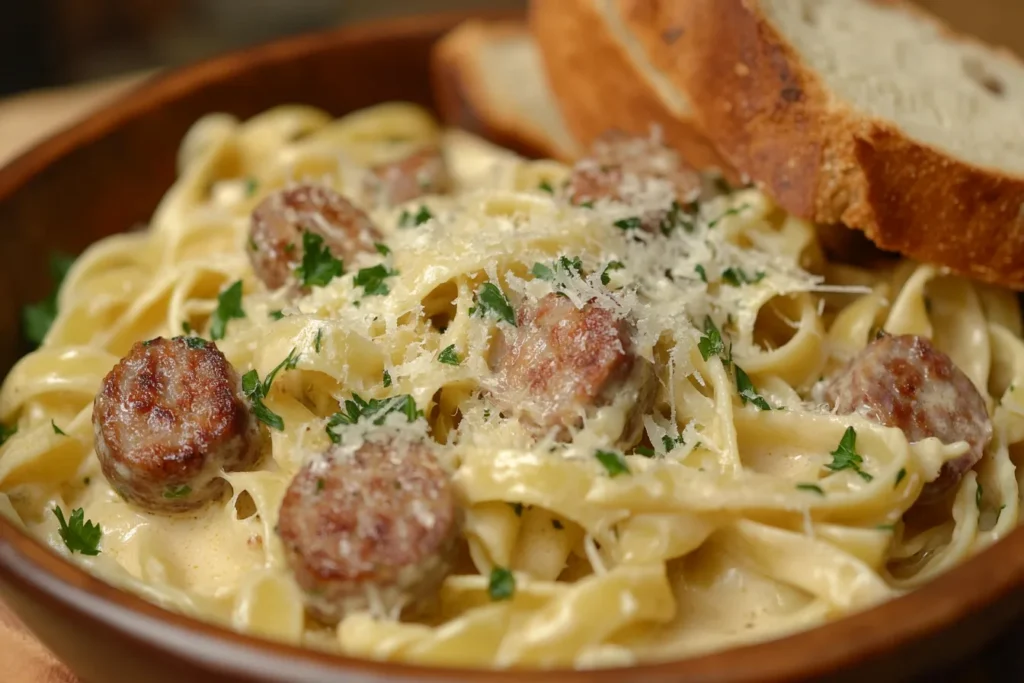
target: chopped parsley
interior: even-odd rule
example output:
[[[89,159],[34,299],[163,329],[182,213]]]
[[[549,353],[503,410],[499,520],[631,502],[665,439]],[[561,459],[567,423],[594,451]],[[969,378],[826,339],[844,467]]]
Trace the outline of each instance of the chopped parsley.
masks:
[[[389,287],[384,281],[386,278],[397,275],[398,271],[390,269],[381,264],[372,267],[359,270],[354,279],[355,286],[362,287],[366,296],[372,296],[376,295],[380,296],[387,295],[390,291]]]
[[[334,413],[328,421],[326,428],[328,435],[334,443],[340,443],[340,437],[333,428],[343,425],[353,425],[362,420],[371,420],[374,425],[381,425],[390,413],[404,414],[409,422],[413,422],[424,414],[417,410],[415,402],[410,395],[402,395],[381,399],[372,399],[368,401],[354,393],[351,399],[344,400],[344,410]]]
[[[172,485],[165,488],[162,496],[166,499],[177,499],[185,497],[192,493],[192,488],[188,485]]]
[[[261,382],[255,369],[244,374],[242,378],[243,392],[252,404],[254,414],[257,419],[270,427],[280,430],[284,430],[284,420],[265,405],[263,401],[269,394],[271,386],[278,372],[282,369],[290,370],[296,368],[299,358],[294,347],[285,359],[267,374],[266,378]]]
[[[314,349],[317,354],[321,353],[322,343],[322,338],[323,328],[319,326],[314,340]]]
[[[67,434],[59,427],[58,427],[53,419],[51,419],[51,425],[53,430],[56,435],[67,436]]]
[[[548,180],[544,179],[538,184],[538,189],[549,194],[554,194],[554,188]]]
[[[634,454],[640,455],[647,458],[654,458],[656,454],[652,448],[644,446],[637,446],[634,450]]]
[[[854,427],[848,427],[845,432],[836,450],[831,452],[834,461],[826,465],[827,469],[836,472],[851,469],[865,481],[871,482],[873,476],[861,469],[863,462],[862,456],[856,452],[856,433]]]
[[[722,281],[732,286],[737,287],[747,284],[755,284],[763,280],[766,275],[765,271],[757,271],[753,276],[749,276],[742,268],[736,267],[731,267],[724,270],[721,275]]]
[[[674,438],[668,435],[664,435],[662,438],[662,444],[666,452],[672,451],[676,445],[681,445],[685,444],[684,436],[679,435]]]
[[[771,406],[767,402],[757,391],[754,385],[745,371],[739,366],[734,364],[737,390],[744,405],[751,403],[761,410],[772,410]]]
[[[875,527],[877,530],[890,531],[894,531],[896,525],[889,523],[891,524],[880,524]]]
[[[184,335],[191,335],[194,330],[191,325],[188,321],[183,321],[182,326],[182,331]]]
[[[615,260],[608,263],[602,271],[600,278],[602,284],[607,286],[610,282],[610,272],[620,270],[624,268],[624,264],[620,261]]]
[[[285,316],[282,310],[275,310],[269,312],[268,317],[273,320],[280,320]]]
[[[727,351],[726,347],[720,332],[714,323],[710,316],[706,316],[704,324],[704,333],[698,341],[698,348],[703,360],[707,361],[713,355],[723,356],[723,361],[727,366],[731,361],[731,354],[725,355]]]
[[[388,370],[384,369],[382,376],[382,383],[385,388],[392,386],[392,378]]]
[[[380,255],[385,256],[389,255],[391,253],[391,249],[386,245],[382,243],[375,243],[374,245],[376,250]]]
[[[642,221],[640,217],[634,216],[618,220],[613,223],[614,226],[625,231],[638,229],[642,227]]]
[[[77,508],[72,511],[70,519],[66,520],[60,506],[54,506],[53,511],[59,523],[59,535],[71,553],[77,552],[84,555],[94,556],[100,554],[99,545],[102,534],[102,530],[99,524],[85,520],[83,508]]]
[[[695,272],[704,283],[708,283],[707,274],[705,269],[702,264],[697,264],[695,267]]]
[[[257,179],[250,177],[245,180],[245,186],[246,196],[250,197],[254,196],[257,191],[259,185]]]
[[[325,246],[323,238],[319,235],[308,230],[303,233],[303,253],[301,262],[295,269],[295,274],[299,282],[303,287],[319,286],[326,286],[331,280],[344,274],[344,267],[342,261],[334,257],[329,248]]]
[[[611,478],[624,474],[631,474],[623,455],[615,451],[607,451],[598,449],[595,453],[595,457],[605,469]]]
[[[708,228],[711,229],[715,228],[721,221],[728,217],[736,215],[749,208],[749,205],[745,204],[738,207],[728,209],[716,218],[708,222]]]
[[[41,345],[57,315],[57,296],[61,286],[70,268],[74,261],[74,257],[64,253],[57,252],[50,255],[49,264],[51,279],[53,283],[53,288],[50,295],[41,301],[24,307],[22,311],[22,320],[25,337],[36,346]]]
[[[207,345],[206,340],[196,336],[180,336],[174,338],[173,341],[183,341],[190,349],[199,350],[205,349]]]
[[[556,272],[560,271],[565,274],[582,276],[582,263],[579,257],[570,258],[564,255],[555,261],[553,267],[540,263],[535,263],[530,272],[537,278],[549,281],[555,280]]]
[[[18,426],[16,425],[9,427],[3,424],[0,424],[0,446],[7,442],[10,438],[16,434],[18,430]]]
[[[452,344],[441,351],[438,357],[438,359],[441,363],[456,366],[460,365],[461,361],[454,344]]]
[[[819,495],[824,496],[825,494],[823,490],[819,485],[811,483],[799,483],[796,485],[796,489],[815,493]]]
[[[218,295],[217,307],[211,318],[210,336],[214,340],[223,339],[226,333],[227,325],[230,320],[245,318],[246,315],[242,307],[242,280],[237,280]]]
[[[469,311],[471,315],[476,314],[482,317],[489,315],[516,327],[516,318],[514,309],[500,288],[490,282],[486,282],[478,290],[476,296],[476,305]]]
[[[906,475],[906,468],[901,468],[897,473],[894,484],[894,489],[897,488]]]
[[[407,210],[403,210],[399,219],[399,227],[406,228],[419,226],[427,222],[433,218],[433,215],[426,206],[422,205],[416,213],[411,213]]]
[[[501,601],[511,599],[515,591],[515,578],[512,572],[508,569],[503,567],[495,566],[491,571],[489,579],[488,590],[489,597],[493,601]]]
[[[662,220],[660,224],[660,228],[663,235],[668,236],[676,229],[681,228],[687,233],[692,233],[695,228],[694,216],[696,209],[696,205],[692,204],[685,206],[681,205],[678,201],[673,201],[671,207]]]

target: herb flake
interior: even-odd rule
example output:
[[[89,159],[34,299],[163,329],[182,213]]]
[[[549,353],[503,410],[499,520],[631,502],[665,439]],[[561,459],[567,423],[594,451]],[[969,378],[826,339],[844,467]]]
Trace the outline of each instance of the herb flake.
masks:
[[[53,430],[56,435],[67,436],[67,434],[59,427],[58,427],[53,419],[51,419],[51,425]]]
[[[631,474],[629,467],[622,454],[615,451],[607,451],[598,449],[595,453],[595,457],[605,469],[609,476],[613,478],[623,474]]]
[[[295,269],[295,274],[299,282],[303,287],[326,286],[331,280],[344,274],[344,267],[342,261],[334,257],[329,248],[324,244],[324,240],[320,235],[307,230],[302,235],[303,247],[302,261]]]
[[[386,278],[397,275],[398,271],[390,269],[381,264],[372,267],[360,269],[354,279],[355,286],[362,287],[366,296],[381,296],[386,295],[390,292],[390,288],[385,282]]]
[[[50,275],[53,283],[51,294],[41,301],[25,306],[22,311],[22,322],[25,337],[36,346],[41,345],[58,313],[57,297],[61,286],[70,268],[74,262],[74,257],[60,252],[56,252],[50,255],[49,262]]]
[[[488,586],[488,595],[492,601],[502,601],[511,599],[515,592],[516,583],[514,575],[509,569],[499,566],[495,566],[491,571]]]
[[[438,359],[441,363],[454,366],[460,365],[461,360],[453,344],[443,349],[439,354]]]
[[[210,335],[213,340],[223,339],[226,333],[228,322],[233,319],[240,319],[246,317],[242,304],[242,280],[233,283],[219,294],[217,300],[217,307],[212,316],[211,320]]]
[[[486,282],[478,289],[476,297],[476,306],[469,310],[471,314],[476,314],[482,317],[489,315],[516,327],[516,318],[514,309],[500,288],[490,282]]]
[[[737,390],[743,404],[751,403],[760,410],[772,410],[771,406],[757,391],[754,385],[745,371],[739,366],[734,364]]]
[[[69,519],[65,520],[63,512],[59,506],[55,506],[52,510],[59,523],[59,535],[71,553],[77,552],[84,555],[94,556],[100,554],[99,545],[102,535],[102,530],[99,524],[85,520],[83,508],[77,508],[73,510]]]
[[[825,494],[823,490],[819,485],[811,483],[799,483],[796,485],[796,489],[815,493],[823,497]]]
[[[852,426],[847,428],[836,450],[830,453],[833,457],[833,461],[825,466],[828,469],[835,472],[851,469],[866,482],[870,482],[874,477],[862,470],[863,458],[856,450],[856,432]]]
[[[340,443],[341,437],[335,432],[335,428],[342,425],[353,425],[362,420],[371,420],[374,425],[382,425],[389,414],[404,414],[409,422],[413,422],[424,415],[421,411],[417,410],[416,404],[410,395],[402,395],[381,399],[374,399],[366,400],[354,393],[351,398],[344,401],[343,410],[333,414],[329,419],[326,428],[328,435],[334,443]]]

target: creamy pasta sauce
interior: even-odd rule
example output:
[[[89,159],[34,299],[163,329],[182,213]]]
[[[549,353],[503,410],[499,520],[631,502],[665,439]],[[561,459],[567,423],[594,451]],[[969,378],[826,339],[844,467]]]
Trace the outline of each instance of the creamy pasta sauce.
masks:
[[[654,233],[635,229],[636,203],[666,204],[656,182],[630,205],[607,201],[573,206],[560,192],[572,169],[552,161],[528,161],[457,131],[441,131],[425,111],[394,102],[334,120],[316,109],[286,105],[245,121],[214,114],[197,121],[180,147],[179,176],[145,230],[104,238],[78,258],[59,293],[59,314],[42,346],[15,365],[0,392],[0,419],[18,431],[0,448],[0,513],[104,579],[174,610],[261,636],[377,659],[485,667],[624,666],[640,661],[682,657],[806,629],[911,590],[1008,533],[1017,524],[1019,487],[1014,462],[1024,436],[1024,347],[1016,295],[904,260],[871,269],[827,262],[813,225],[786,215],[755,189],[715,197]],[[440,588],[433,611],[414,619],[372,610],[349,613],[336,628],[309,618],[275,530],[281,499],[295,471],[330,445],[327,422],[354,393],[367,400],[408,394],[425,417],[388,421],[387,428],[432,437],[452,480],[463,520],[459,562]],[[220,292],[241,281],[244,317],[231,318],[217,344],[240,375],[254,368],[262,379],[294,351],[296,362],[278,373],[263,402],[283,420],[283,430],[262,426],[263,456],[256,469],[224,474],[233,493],[194,512],[166,515],[144,512],[117,496],[102,474],[93,448],[92,401],[104,377],[136,342],[190,330],[207,339]],[[503,319],[475,311],[484,283],[496,285],[513,307],[558,291],[579,307],[588,301],[636,324],[632,343],[657,376],[653,408],[642,416],[643,440],[622,452],[614,448],[631,406],[614,400],[592,413],[567,442],[535,433],[491,405],[489,352]],[[258,282],[246,254],[251,212],[263,197],[297,180],[321,183],[361,203],[367,166],[430,142],[440,143],[454,178],[454,191],[390,207],[366,206],[387,247],[345,263],[345,274],[296,298]],[[822,383],[872,340],[877,330],[928,337],[972,380],[988,406],[994,433],[981,461],[962,477],[948,503],[922,521],[902,521],[923,487],[967,447],[930,438],[910,444],[902,432],[854,415],[834,415],[822,397]],[[53,508],[78,510],[103,529],[97,556],[69,553]],[[851,426],[858,466],[830,469]],[[360,270],[385,265],[384,292],[355,283]],[[494,569],[511,571],[513,588],[495,596]],[[361,423],[332,432],[343,441],[375,428]],[[438,359],[451,346],[456,363]]]

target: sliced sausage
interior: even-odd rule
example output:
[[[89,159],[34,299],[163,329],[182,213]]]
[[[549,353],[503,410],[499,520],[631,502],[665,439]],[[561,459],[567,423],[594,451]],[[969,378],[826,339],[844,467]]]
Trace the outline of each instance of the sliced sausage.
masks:
[[[260,457],[260,441],[257,423],[245,399],[239,376],[213,343],[191,336],[140,342],[106,375],[94,402],[93,419],[96,451],[103,473],[114,489],[127,501],[151,512],[175,512],[195,509],[212,500],[221,498],[230,488],[220,472],[249,469]]]
[[[857,413],[882,425],[900,428],[912,443],[932,436],[947,444],[964,441],[970,446],[968,452],[943,466],[937,479],[926,485],[919,498],[919,502],[926,503],[939,499],[959,482],[960,478],[980,460],[992,436],[992,426],[984,400],[972,382],[953,362],[949,356],[937,349],[924,337],[909,335],[884,335],[868,344],[826,388],[825,398],[839,414]]]
[[[336,259],[349,260],[361,253],[374,251],[374,243],[381,240],[380,233],[370,218],[343,196],[324,186],[306,184],[272,193],[257,205],[252,214],[248,252],[255,273],[269,289],[277,289],[288,283],[303,256],[303,233],[310,232],[322,238],[324,245]]]
[[[429,146],[396,161],[373,167],[368,175],[365,189],[375,203],[393,206],[403,203],[424,195],[449,193],[452,185],[451,177],[441,150],[435,146]]]
[[[515,328],[501,328],[491,350],[489,361],[494,374],[491,398],[504,415],[518,417],[542,434],[554,430],[557,439],[567,441],[594,409],[607,405],[618,399],[628,402],[630,406],[619,444],[625,449],[635,444],[642,432],[642,416],[651,409],[655,396],[656,380],[650,363],[635,354],[632,339],[632,324],[591,301],[578,308],[566,297],[551,293],[533,304],[520,307]]]
[[[347,612],[374,607],[388,611],[411,605],[433,593],[451,568],[459,526],[453,491],[448,476],[426,443],[392,440],[368,441],[355,450],[335,446],[306,464],[292,480],[280,508],[278,531],[297,582],[305,592],[308,611],[325,623],[337,623]]]
[[[687,204],[700,198],[703,188],[703,181],[699,173],[683,161],[677,153],[654,139],[630,136],[617,131],[610,131],[594,141],[589,157],[580,160],[575,166],[569,180],[568,197],[571,204],[580,205],[605,199],[613,200],[629,205],[642,205],[644,212],[640,217],[643,229],[655,231],[671,207],[672,201]]]

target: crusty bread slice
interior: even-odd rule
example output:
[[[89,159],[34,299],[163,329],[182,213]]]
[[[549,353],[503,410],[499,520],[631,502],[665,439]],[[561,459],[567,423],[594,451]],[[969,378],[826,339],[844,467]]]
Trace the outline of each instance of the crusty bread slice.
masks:
[[[1024,65],[1010,54],[959,35],[923,11],[898,0],[616,0],[627,25],[665,76],[688,96],[699,126],[730,162],[764,186],[788,211],[820,223],[843,223],[861,230],[880,247],[989,282],[1024,289]]]
[[[450,32],[434,48],[431,58],[432,81],[437,106],[443,121],[525,154],[571,161],[579,156],[580,148],[564,121],[545,78],[537,48],[523,22],[470,20]]]
[[[566,121],[578,140],[588,146],[600,135],[613,128],[628,133],[644,136],[650,135],[652,124],[657,124],[666,143],[678,150],[685,160],[698,169],[719,169],[731,175],[726,164],[696,126],[687,98],[649,63],[640,44],[630,37],[613,0],[532,0],[529,7],[529,24],[542,54],[547,75]]]

